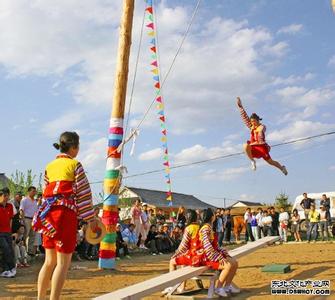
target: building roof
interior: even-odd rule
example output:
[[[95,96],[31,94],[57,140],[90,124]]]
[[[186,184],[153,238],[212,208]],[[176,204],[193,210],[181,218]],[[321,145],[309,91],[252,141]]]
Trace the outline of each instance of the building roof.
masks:
[[[9,180],[10,179],[6,177],[5,173],[0,173],[0,188],[7,187],[8,187]]]
[[[259,202],[242,201],[241,201],[238,201],[236,202],[230,206],[233,207],[239,207],[244,206],[242,207],[255,206],[263,206],[263,204]],[[240,205],[237,205],[238,204]]]
[[[132,187],[124,187],[134,193],[144,202],[157,207],[168,207],[169,203],[166,199],[166,191],[161,191],[145,189]],[[172,203],[172,207],[176,207],[183,206],[187,209],[196,209],[215,208],[214,206],[200,200],[192,195],[188,195],[179,193],[172,193],[172,197],[173,199]]]

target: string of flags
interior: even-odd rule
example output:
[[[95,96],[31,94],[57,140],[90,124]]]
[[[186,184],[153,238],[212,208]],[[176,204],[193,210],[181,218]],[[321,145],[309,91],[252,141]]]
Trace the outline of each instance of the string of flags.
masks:
[[[146,15],[146,26],[148,30],[148,34],[150,41],[150,51],[152,60],[151,64],[153,76],[155,92],[155,97],[156,105],[158,113],[158,117],[160,121],[161,132],[162,134],[161,138],[163,153],[163,163],[165,170],[165,176],[167,187],[166,200],[170,201],[169,205],[172,205],[171,179],[170,174],[170,167],[167,134],[166,119],[164,109],[164,104],[163,97],[161,93],[161,83],[159,63],[158,59],[157,50],[156,26],[154,17],[153,0],[147,0]]]

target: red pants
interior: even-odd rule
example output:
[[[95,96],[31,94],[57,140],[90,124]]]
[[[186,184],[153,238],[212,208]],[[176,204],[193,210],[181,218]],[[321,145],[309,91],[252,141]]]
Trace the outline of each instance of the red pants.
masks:
[[[47,215],[46,219],[55,227],[56,233],[54,237],[49,237],[43,234],[43,247],[47,249],[56,249],[57,252],[65,253],[69,254],[74,252],[76,246],[77,238],[77,214],[72,210],[68,208],[60,206],[55,206],[57,207],[52,207]]]

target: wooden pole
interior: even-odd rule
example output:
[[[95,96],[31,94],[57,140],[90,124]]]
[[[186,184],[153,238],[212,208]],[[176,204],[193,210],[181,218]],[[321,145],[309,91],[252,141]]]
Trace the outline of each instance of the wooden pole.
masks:
[[[108,144],[108,154],[104,184],[104,194],[103,213],[102,220],[106,228],[107,233],[100,245],[99,260],[99,267],[105,269],[114,269],[115,265],[116,247],[116,225],[118,221],[118,200],[119,190],[121,183],[121,178],[119,168],[122,154],[117,152],[117,148],[121,143],[123,139],[123,124],[125,105],[127,87],[129,63],[134,7],[135,0],[123,0],[123,11],[121,21],[116,73],[115,78],[114,92],[112,110],[110,122]]]

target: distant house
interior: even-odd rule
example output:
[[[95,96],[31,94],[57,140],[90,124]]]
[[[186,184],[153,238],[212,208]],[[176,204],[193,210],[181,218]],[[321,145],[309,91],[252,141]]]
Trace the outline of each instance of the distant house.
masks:
[[[204,209],[209,207],[215,209],[214,206],[202,201],[194,196],[180,193],[172,193],[172,206],[169,206],[169,201],[166,200],[166,192],[164,191],[153,190],[140,188],[130,187],[125,187],[120,193],[120,204],[126,204],[130,205],[135,202],[136,199],[140,199],[141,201],[146,203],[151,206],[164,209],[171,208],[177,209],[179,206],[183,206],[187,209]]]
[[[10,181],[8,177],[6,177],[5,173],[0,173],[0,188],[8,187]]]
[[[249,207],[253,207],[257,206],[262,207],[263,205],[264,204],[257,202],[243,201],[239,201],[237,202],[236,202],[229,207],[231,208],[235,208],[246,207],[244,208]]]

